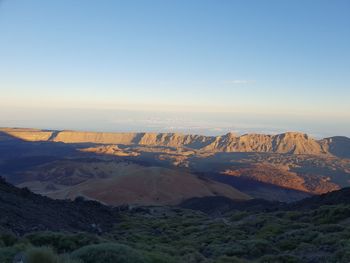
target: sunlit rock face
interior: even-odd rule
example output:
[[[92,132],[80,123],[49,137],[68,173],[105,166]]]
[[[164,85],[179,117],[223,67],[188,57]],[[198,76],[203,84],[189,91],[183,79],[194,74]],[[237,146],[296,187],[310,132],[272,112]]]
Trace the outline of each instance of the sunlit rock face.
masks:
[[[256,152],[277,153],[304,154],[321,155],[350,156],[350,139],[346,137],[334,137],[321,140],[315,140],[306,134],[295,132],[289,132],[276,135],[254,134],[246,134],[241,136],[231,133],[221,136],[213,136],[187,135],[175,133],[116,133],[94,132],[66,131],[48,131],[33,129],[17,129],[5,128],[0,130],[3,133],[13,137],[27,141],[48,141],[68,143],[86,143],[109,144],[137,145],[152,146],[161,146],[182,148],[184,147],[209,152]]]

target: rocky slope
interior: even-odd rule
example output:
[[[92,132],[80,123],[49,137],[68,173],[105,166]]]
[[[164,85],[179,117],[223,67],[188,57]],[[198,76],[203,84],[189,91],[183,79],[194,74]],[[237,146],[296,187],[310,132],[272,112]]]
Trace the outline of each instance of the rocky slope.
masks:
[[[350,139],[346,137],[334,137],[321,140],[315,140],[306,134],[295,132],[291,132],[275,135],[253,134],[248,134],[240,136],[231,133],[221,136],[216,136],[186,135],[174,133],[115,133],[93,132],[65,131],[48,131],[32,129],[25,129],[3,128],[0,131],[4,134],[27,141],[48,141],[68,143],[84,143],[107,144],[139,145],[150,146],[163,146],[180,148],[184,147],[207,152],[256,152],[277,153],[300,154],[325,155],[332,155],[344,158],[350,158]]]

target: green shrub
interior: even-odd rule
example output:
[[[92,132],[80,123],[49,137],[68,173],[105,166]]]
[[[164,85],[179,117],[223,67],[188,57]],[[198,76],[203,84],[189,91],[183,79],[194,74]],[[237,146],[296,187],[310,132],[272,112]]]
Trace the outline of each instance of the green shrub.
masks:
[[[249,240],[242,242],[245,248],[245,254],[250,256],[251,257],[257,257],[262,256],[268,254],[272,254],[278,252],[271,243],[265,240],[255,239],[251,240]]]
[[[349,217],[350,217],[350,207],[346,205],[339,205],[335,206],[323,206],[313,211],[312,215],[313,219],[313,223],[314,222],[318,224],[333,224],[338,222]]]
[[[285,211],[284,218],[285,218],[289,220],[293,220],[294,221],[299,219],[304,215],[303,212],[299,211],[287,211],[286,213]]]
[[[0,247],[3,246],[12,246],[18,241],[17,237],[16,237],[13,235],[8,233],[6,234],[1,234],[0,237]]]
[[[296,248],[299,244],[303,242],[306,243],[310,243],[320,235],[320,233],[313,231],[309,229],[301,229],[297,230],[293,230],[278,236],[277,242],[277,246],[282,250],[284,251],[288,250],[292,250]]]
[[[288,239],[280,241],[279,240],[278,245],[279,249],[283,251],[289,251],[293,250],[298,247],[298,245],[301,243],[297,240],[293,239]]]
[[[89,245],[81,248],[73,252],[71,255],[73,259],[80,259],[84,263],[142,263],[147,262],[145,257],[144,257],[137,251],[125,245],[114,243],[103,243],[96,245]]]
[[[262,263],[302,263],[303,261],[299,258],[295,256],[289,255],[267,255],[260,258],[261,259],[257,262]]]
[[[224,251],[223,251],[226,255],[227,256],[231,257],[234,256],[241,256],[247,254],[246,247],[241,244],[237,243],[228,248]]]
[[[87,245],[95,244],[99,243],[98,237],[88,234],[84,233],[72,234],[59,233],[51,232],[41,232],[29,234],[25,237],[35,246],[50,246],[60,253],[66,252],[70,252]]]
[[[324,233],[328,233],[341,232],[345,230],[345,227],[341,225],[335,224],[328,224],[326,225],[320,225],[316,227],[315,226],[315,231],[316,231]]]
[[[16,246],[14,247],[8,247],[0,248],[0,262],[3,263],[12,263],[15,256],[17,254],[21,251],[21,248],[20,248]]]
[[[66,255],[60,255],[59,259],[59,263],[82,263],[82,261],[78,259],[73,259],[69,256],[71,255],[64,254]]]
[[[36,247],[28,249],[25,253],[25,257],[28,263],[60,263],[58,255],[50,248],[48,247],[41,247],[37,248]]]
[[[317,246],[313,245],[313,244],[301,242],[300,244],[299,242],[299,244],[294,252],[297,251],[299,255],[302,254],[306,254],[311,252],[311,253],[316,251],[318,250]]]
[[[334,258],[335,262],[350,262],[350,250],[348,249],[342,249],[338,250],[334,255]]]
[[[146,262],[149,263],[173,263],[177,262],[177,261],[169,256],[162,253],[156,252],[145,252],[144,255],[146,256],[147,260]]]
[[[322,235],[318,236],[312,243],[316,245],[317,246],[327,246],[329,251],[330,248],[336,249],[337,244],[342,240],[340,233],[330,233],[332,234]]]
[[[28,263],[83,263],[79,260],[73,259],[68,255],[60,255],[60,256],[55,253],[52,248],[46,247],[31,247],[25,251],[24,256],[26,260],[25,262]]]
[[[251,214],[245,211],[236,211],[238,212],[234,212],[230,218],[231,221],[238,221],[250,215]]]
[[[186,254],[181,258],[181,262],[192,263],[203,262],[205,261],[205,257],[200,253],[196,251],[194,251],[194,252]]]
[[[223,256],[219,258],[214,262],[217,263],[244,263],[249,262],[243,259],[240,259],[236,257]]]
[[[261,228],[256,235],[259,238],[265,239],[272,238],[277,235],[283,233],[283,227],[281,224],[271,223],[273,224],[268,224]]]

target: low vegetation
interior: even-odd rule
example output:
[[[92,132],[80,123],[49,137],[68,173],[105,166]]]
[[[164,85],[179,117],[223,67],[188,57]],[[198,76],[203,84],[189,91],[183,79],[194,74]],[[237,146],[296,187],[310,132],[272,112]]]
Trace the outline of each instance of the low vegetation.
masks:
[[[314,209],[263,212],[241,211],[230,211],[222,214],[208,215],[198,211],[178,208],[160,207],[137,208],[121,212],[120,220],[111,231],[103,234],[41,232],[35,232],[20,236],[3,232],[0,236],[0,262],[7,263],[12,263],[15,257],[24,257],[28,263],[107,263],[111,262],[160,263],[184,262],[193,263],[202,262],[206,263],[243,262],[264,262],[268,263],[281,262],[350,262],[350,204],[321,206]]]

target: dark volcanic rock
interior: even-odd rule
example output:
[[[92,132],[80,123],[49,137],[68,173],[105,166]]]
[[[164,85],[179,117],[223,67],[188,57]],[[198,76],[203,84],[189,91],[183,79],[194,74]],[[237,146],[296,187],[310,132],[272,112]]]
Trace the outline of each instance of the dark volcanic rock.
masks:
[[[110,230],[113,225],[118,219],[118,212],[114,209],[103,205],[94,201],[79,201],[55,200],[35,194],[25,188],[21,189],[14,187],[0,177],[0,228],[9,230],[17,234],[22,234],[27,232],[47,230],[54,231],[69,231],[73,232],[80,231],[97,232],[102,232]]]

